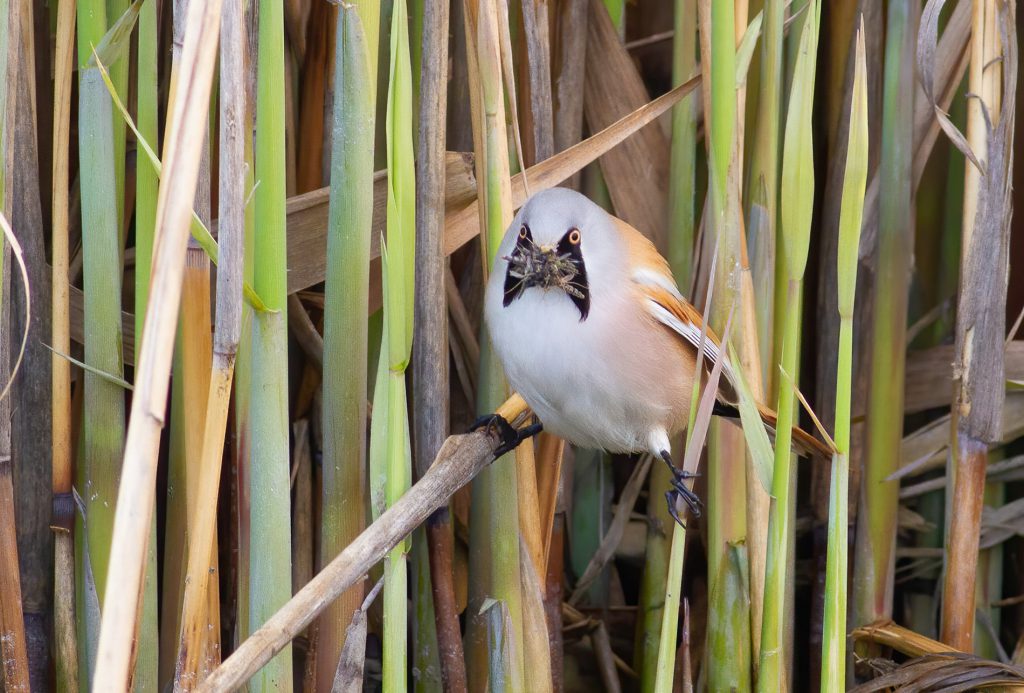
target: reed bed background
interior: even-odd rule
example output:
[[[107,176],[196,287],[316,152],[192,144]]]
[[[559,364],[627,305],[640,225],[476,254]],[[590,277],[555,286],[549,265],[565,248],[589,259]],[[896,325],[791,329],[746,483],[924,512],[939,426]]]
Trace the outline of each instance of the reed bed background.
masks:
[[[1024,313],[1024,244],[1013,231],[1017,30],[1015,0],[630,0],[0,0],[0,226],[4,230],[0,290],[0,428],[0,691],[488,691],[759,691],[1024,686],[1024,349],[1016,338]],[[498,410],[525,423],[525,404],[509,392],[480,316],[484,284],[503,232],[528,195],[556,185],[573,186],[641,230],[667,257],[681,289],[725,338],[740,384],[742,427],[710,417],[715,369],[695,392],[691,427],[673,446],[706,506],[703,516],[674,525],[663,500],[672,480],[660,462],[576,448],[545,433],[489,464],[496,442],[486,430],[463,436],[477,416]],[[831,460],[806,460],[790,453],[793,425],[812,431],[835,451]],[[779,412],[773,439],[757,421],[755,401]]]

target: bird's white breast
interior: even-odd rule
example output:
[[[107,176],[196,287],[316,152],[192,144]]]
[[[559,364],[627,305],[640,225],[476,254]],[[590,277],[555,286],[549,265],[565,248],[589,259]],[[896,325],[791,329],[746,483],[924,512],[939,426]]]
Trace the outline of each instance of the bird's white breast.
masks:
[[[499,262],[488,284],[485,312],[492,344],[503,365],[512,388],[520,393],[549,431],[578,445],[618,452],[629,452],[647,449],[652,427],[666,426],[673,417],[676,394],[685,384],[666,374],[657,362],[649,362],[637,347],[651,330],[661,329],[633,306],[626,291],[591,290],[592,306],[587,319],[581,322],[579,312],[566,293],[556,289],[529,288],[507,306],[503,306],[504,262]]]

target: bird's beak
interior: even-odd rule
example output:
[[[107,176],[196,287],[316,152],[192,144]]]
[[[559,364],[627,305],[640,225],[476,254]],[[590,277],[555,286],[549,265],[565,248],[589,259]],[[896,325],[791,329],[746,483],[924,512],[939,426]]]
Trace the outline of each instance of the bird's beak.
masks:
[[[548,288],[558,284],[558,280],[572,269],[568,267],[563,267],[566,263],[559,257],[555,247],[547,245],[535,245],[519,249],[520,254],[518,259],[526,286],[538,286],[544,288]]]
[[[504,305],[508,305],[527,288],[536,287],[543,289],[558,289],[565,292],[580,308],[582,319],[585,319],[589,308],[589,298],[586,280],[586,272],[576,245],[570,250],[560,250],[558,246],[531,243],[519,243],[511,254],[504,259],[509,263],[506,276]]]

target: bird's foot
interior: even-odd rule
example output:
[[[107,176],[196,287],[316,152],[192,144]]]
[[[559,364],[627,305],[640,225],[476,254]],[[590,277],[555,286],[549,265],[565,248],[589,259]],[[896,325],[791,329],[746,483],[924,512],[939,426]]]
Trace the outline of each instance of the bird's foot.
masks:
[[[681,526],[685,528],[685,524],[678,515],[677,503],[680,499],[685,502],[691,515],[695,518],[700,518],[702,509],[702,503],[699,497],[687,486],[685,482],[700,475],[676,468],[668,451],[662,451],[661,456],[673,474],[672,489],[666,492],[666,498],[670,515]]]
[[[470,426],[470,431],[486,428],[497,432],[501,442],[494,452],[494,458],[496,459],[518,447],[522,442],[540,433],[543,429],[542,424],[538,422],[517,430],[501,414],[490,414],[479,418]]]

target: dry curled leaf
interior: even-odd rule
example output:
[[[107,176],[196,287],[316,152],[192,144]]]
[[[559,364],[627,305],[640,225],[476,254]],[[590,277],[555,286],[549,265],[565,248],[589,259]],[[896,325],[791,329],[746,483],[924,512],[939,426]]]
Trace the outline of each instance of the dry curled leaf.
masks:
[[[982,108],[987,134],[986,170],[979,183],[977,209],[968,243],[965,248],[957,322],[955,371],[960,373],[961,384],[957,404],[960,415],[959,429],[971,438],[990,444],[1000,440],[1005,392],[1004,342],[1006,331],[1005,307],[1008,278],[1010,225],[1012,213],[1013,152],[1017,67],[1016,32],[1006,2],[997,2],[1002,47],[1002,106],[994,125],[983,102]]]
[[[917,69],[922,88],[933,109],[937,122],[952,142],[978,169],[984,176],[985,167],[972,150],[966,138],[952,122],[939,105],[935,93],[935,81],[934,77],[938,36],[938,27],[939,17],[946,0],[929,0],[921,14],[918,36],[917,55]]]
[[[956,693],[987,688],[1017,685],[1024,683],[1024,668],[983,659],[969,654],[956,652],[928,654],[911,660],[880,676],[851,690],[851,693],[869,693],[892,690],[925,693]]]

